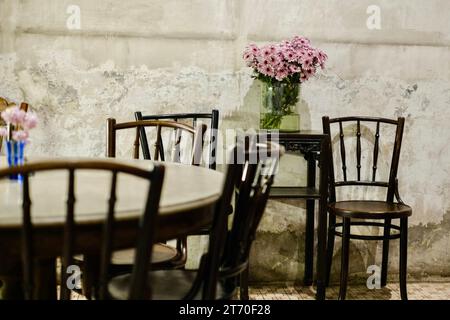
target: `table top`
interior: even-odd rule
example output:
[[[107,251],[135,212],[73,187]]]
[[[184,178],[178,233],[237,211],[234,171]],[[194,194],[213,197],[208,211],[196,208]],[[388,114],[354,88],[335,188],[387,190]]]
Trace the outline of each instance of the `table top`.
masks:
[[[182,211],[186,212],[214,204],[219,197],[222,189],[223,173],[204,168],[174,163],[164,162],[166,168],[160,205],[160,215],[166,217]],[[33,223],[37,225],[49,225],[62,223],[65,219],[68,178],[68,171],[59,171],[40,172],[30,177],[30,194],[32,202],[32,215]],[[104,220],[107,209],[111,176],[110,172],[77,170],[75,175],[76,187],[75,220],[82,224],[97,223]],[[118,174],[116,214],[116,219],[136,219],[142,212],[146,198],[146,191],[148,187],[148,181],[123,174]],[[4,178],[0,183],[0,228],[20,227],[22,219],[22,191],[21,184]],[[124,163],[151,170],[154,162],[147,160],[130,160],[106,158],[102,160]],[[91,158],[58,158],[58,160],[94,160]],[[6,167],[6,158],[0,157],[0,168]],[[52,159],[38,158],[30,158],[28,162]]]

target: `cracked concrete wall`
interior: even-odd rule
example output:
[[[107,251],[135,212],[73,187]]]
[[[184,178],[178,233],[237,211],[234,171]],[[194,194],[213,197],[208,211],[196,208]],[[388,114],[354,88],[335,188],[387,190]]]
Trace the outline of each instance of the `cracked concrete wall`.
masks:
[[[409,271],[413,278],[448,275],[450,268],[449,239],[450,231],[450,152],[448,147],[450,111],[450,3],[445,0],[420,1],[352,0],[250,0],[130,1],[46,0],[36,1],[0,0],[0,95],[15,101],[28,101],[41,117],[41,125],[33,133],[28,155],[52,156],[67,155],[100,156],[104,154],[105,118],[113,116],[120,121],[132,119],[135,109],[151,113],[193,111],[206,111],[215,106],[221,111],[221,128],[257,128],[259,119],[259,88],[242,62],[241,53],[247,42],[267,43],[300,34],[308,37],[329,55],[328,69],[302,86],[299,107],[302,129],[321,129],[321,116],[365,115],[391,117],[406,116],[406,125],[399,174],[402,197],[415,210],[410,222]],[[290,200],[270,202],[252,253],[251,272],[253,281],[288,281],[301,279],[303,270],[304,203]],[[352,276],[364,276],[368,265],[380,263],[380,245],[355,240],[352,244]],[[302,184],[306,182],[304,160],[288,154],[283,160],[277,184]],[[71,14],[66,11],[70,5],[79,5],[81,17],[81,30],[68,30],[66,23]],[[367,8],[374,4],[380,7],[380,30],[367,29]],[[342,196],[381,197],[379,192],[348,190]],[[393,243],[390,269],[395,273],[397,265],[397,244]],[[367,127],[363,150],[369,150],[373,129]],[[339,271],[339,252],[337,248],[333,265],[334,279]],[[192,240],[192,252],[201,250],[200,241]],[[385,148],[381,157],[386,159],[389,150]]]

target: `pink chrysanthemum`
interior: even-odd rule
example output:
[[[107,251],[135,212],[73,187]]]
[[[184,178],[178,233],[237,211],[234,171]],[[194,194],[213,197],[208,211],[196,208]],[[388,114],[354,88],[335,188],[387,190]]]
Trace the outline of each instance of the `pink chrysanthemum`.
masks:
[[[36,114],[31,112],[27,112],[29,113],[26,113],[23,123],[23,125],[24,129],[28,130],[32,129],[36,127],[38,122],[38,118]]]
[[[0,136],[2,137],[6,137],[8,133],[7,128],[3,127],[1,128],[0,129]]]
[[[270,46],[266,46],[261,49],[261,54],[262,56],[267,58],[268,57],[272,54],[272,48],[271,50]]]
[[[19,107],[10,107],[1,113],[1,116],[3,120],[7,123],[9,123],[15,125],[21,125],[23,122],[26,115],[26,112],[22,110],[21,111]]]
[[[244,52],[243,57],[247,65],[253,68],[258,75],[271,77],[278,81],[283,81],[289,77],[297,77],[295,81],[305,81],[315,74],[318,67],[324,68],[327,55],[322,51],[311,46],[309,39],[300,36],[296,36],[289,40],[284,40],[277,44],[271,44],[263,46],[259,48],[254,44],[248,45]]]
[[[38,119],[36,114],[32,112],[26,112],[18,107],[14,106],[15,107],[10,107],[5,110],[1,114],[2,119],[7,123],[11,125],[12,135],[12,139],[16,141],[28,141],[29,134],[29,130],[35,128],[38,122]],[[0,128],[0,136],[7,136],[8,133],[6,128]]]
[[[277,55],[279,54],[273,54],[268,57],[268,59],[269,63],[274,67],[276,67],[281,61],[279,56]]]
[[[284,59],[288,61],[289,62],[293,62],[297,60],[298,58],[298,54],[292,49],[290,48],[283,51],[283,55]]]

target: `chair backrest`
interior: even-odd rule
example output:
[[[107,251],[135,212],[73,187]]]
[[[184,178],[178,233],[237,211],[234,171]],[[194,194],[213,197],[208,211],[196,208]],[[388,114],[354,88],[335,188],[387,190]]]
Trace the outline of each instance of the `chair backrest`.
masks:
[[[208,154],[209,158],[208,165],[209,168],[215,170],[216,168],[216,154],[218,134],[219,116],[219,112],[217,109],[213,109],[210,113],[180,113],[172,114],[150,115],[142,115],[142,112],[139,111],[135,112],[135,116],[136,120],[172,120],[177,122],[181,120],[187,120],[191,121],[194,128],[197,126],[197,121],[205,119],[209,120],[210,124],[208,128],[209,132],[208,150]],[[143,155],[145,159],[150,159],[150,153],[147,140],[147,136],[145,133],[145,129],[141,127],[141,134],[140,136]]]
[[[27,104],[28,103],[22,102],[20,106],[20,109],[26,112],[28,111],[29,105]]]
[[[331,119],[326,116],[322,118],[323,126],[323,132],[330,135],[331,145],[331,149],[333,148],[333,137],[331,129],[332,125],[338,127],[339,141],[338,139],[342,174],[342,180],[336,181],[335,174],[334,161],[330,158],[329,179],[330,202],[336,202],[336,187],[347,186],[368,186],[383,187],[387,188],[387,192],[386,201],[393,202],[399,162],[405,119],[400,116],[397,120],[391,119],[371,117],[344,117]],[[395,135],[393,145],[388,181],[382,181],[377,179],[378,160],[380,151],[380,125],[394,126],[395,130]],[[370,179],[361,179],[361,173],[362,149],[361,144],[362,128],[370,123],[374,126],[373,139],[373,151],[368,158],[370,166]],[[345,126],[349,124],[354,125],[356,130],[354,136],[356,139],[356,160],[355,173],[356,179],[348,179],[350,170],[347,170],[347,160]],[[330,150],[330,157],[333,158],[333,151]],[[365,130],[365,132],[370,132],[370,130]]]
[[[137,232],[136,254],[132,274],[132,281],[129,295],[131,299],[138,297],[149,296],[152,292],[140,280],[146,278],[148,271],[148,267],[152,252],[155,230],[155,222],[158,214],[161,191],[164,175],[164,167],[156,164],[151,172],[132,166],[104,161],[92,161],[57,161],[37,162],[15,167],[0,170],[0,179],[5,178],[13,174],[21,174],[23,178],[23,195],[22,254],[24,293],[26,299],[37,299],[34,288],[34,262],[37,255],[35,251],[33,238],[34,228],[32,221],[32,209],[29,183],[30,175],[45,171],[64,170],[69,172],[66,216],[63,233],[61,283],[60,299],[70,300],[70,290],[63,284],[67,283],[68,274],[66,271],[68,267],[73,264],[73,256],[77,253],[82,253],[82,248],[75,248],[76,230],[75,216],[76,188],[76,172],[83,170],[111,171],[111,184],[106,218],[103,225],[102,239],[100,253],[100,298],[106,298],[106,289],[113,246],[113,236],[115,220],[116,191],[118,174],[124,174],[147,180],[149,184],[146,203],[140,221]]]
[[[173,129],[175,138],[170,161],[175,162],[180,162],[180,145],[183,131],[184,132],[191,135],[193,143],[192,142],[191,164],[198,165],[201,163],[203,146],[203,136],[206,129],[206,125],[200,125],[195,128],[191,126],[173,121],[147,120],[133,121],[135,122],[116,123],[116,119],[110,118],[107,121],[107,150],[106,155],[109,157],[116,157],[116,131],[126,129],[135,129],[135,135],[133,153],[133,157],[138,160],[139,156],[139,153],[142,130],[147,127],[152,127],[156,129],[156,136],[154,145],[155,149],[154,151],[153,160],[166,161],[163,141],[161,133],[163,128],[168,128]],[[144,159],[151,159],[147,145],[147,154],[143,154]]]
[[[2,97],[0,97],[0,112],[3,111],[8,107],[15,105],[15,103],[11,102],[10,102],[6,99]],[[25,111],[26,112],[28,111],[28,107],[29,107],[28,103],[24,102],[23,101],[20,105],[20,109]]]
[[[237,284],[237,278],[247,267],[250,250],[259,224],[265,209],[272,183],[278,167],[279,158],[285,151],[277,144],[269,142],[262,144],[251,144],[248,149],[241,145],[234,147],[228,160],[227,172],[223,190],[223,195],[219,203],[211,232],[208,252],[205,258],[205,267],[204,282],[202,295],[203,299],[211,299],[215,298],[217,278],[223,280],[229,284],[228,289],[233,292]],[[228,211],[232,197],[235,192],[237,197],[231,229],[227,232],[228,220]]]

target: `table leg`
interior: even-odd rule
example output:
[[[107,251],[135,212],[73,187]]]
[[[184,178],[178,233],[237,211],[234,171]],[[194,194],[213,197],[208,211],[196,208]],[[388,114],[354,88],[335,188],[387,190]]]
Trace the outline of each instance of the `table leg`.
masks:
[[[35,288],[36,292],[35,295],[38,299],[43,300],[56,300],[57,298],[56,268],[56,263],[55,259],[37,260],[35,272],[36,276],[35,281]]]
[[[22,287],[22,281],[21,276],[17,276],[17,277],[12,276],[4,277],[2,276],[0,280],[1,284],[0,291],[0,299],[3,300],[22,300],[24,299]]]
[[[56,300],[57,296],[56,271],[55,259],[48,259],[36,262],[35,269],[35,279],[34,277],[35,284],[34,295],[37,299],[50,300]],[[20,264],[18,264],[14,271],[8,272],[7,276],[1,276],[0,298],[3,300],[23,300],[24,298],[23,285],[22,287],[23,280],[23,276],[21,272],[22,268]]]
[[[317,249],[317,285],[316,300],[325,300],[326,294],[326,271],[326,251],[327,229],[327,208],[328,186],[328,178],[329,140],[328,136],[322,140],[320,158],[320,184],[319,188],[320,192],[319,209],[317,233],[318,240]]]
[[[24,294],[23,290],[22,283],[23,278],[21,270],[22,268],[20,260],[10,259],[3,259],[2,262],[2,273],[0,276],[0,299],[5,300],[24,300]]]
[[[326,245],[325,247],[326,242],[327,230],[326,221],[327,223],[326,211],[323,213],[323,209],[319,209],[318,225],[317,238],[318,236],[317,255],[317,288],[316,299],[321,300],[325,300],[325,265]],[[318,207],[325,207],[322,203],[324,201],[320,201],[321,203]]]
[[[315,200],[309,198],[306,202],[306,215],[305,238],[305,255],[304,274],[304,278],[303,282],[305,286],[309,286],[313,284],[314,250],[314,222]],[[305,156],[307,157],[307,187],[315,187],[316,183],[316,162],[314,153],[309,153]]]
[[[84,262],[81,263],[83,268],[82,271],[82,290],[83,294],[88,300],[92,300],[94,298],[98,298],[99,280],[99,276],[98,267],[100,264],[100,260],[98,256],[92,255],[84,255]]]

